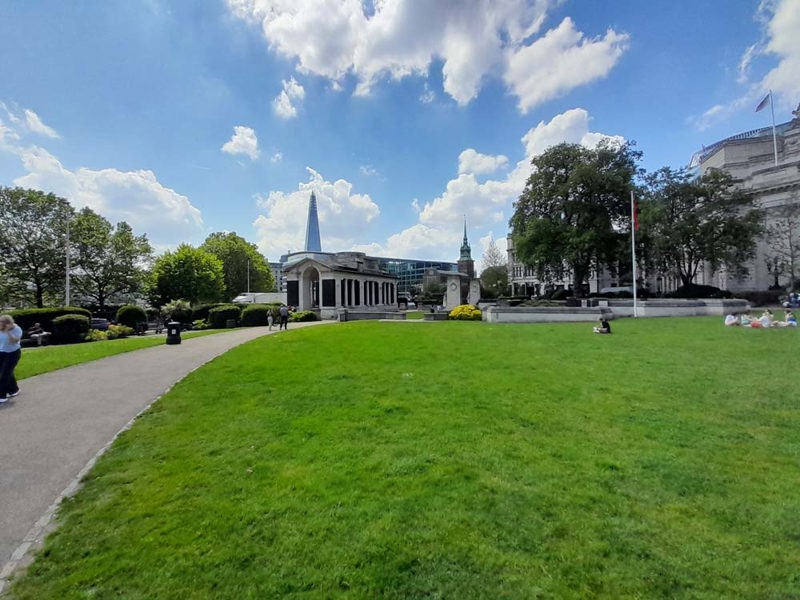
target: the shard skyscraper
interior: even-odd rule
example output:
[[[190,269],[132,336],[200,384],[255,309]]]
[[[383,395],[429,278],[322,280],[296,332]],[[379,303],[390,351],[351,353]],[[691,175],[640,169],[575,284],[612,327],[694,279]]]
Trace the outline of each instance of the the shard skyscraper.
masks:
[[[321,246],[319,224],[316,197],[312,191],[309,203],[308,211],[307,226],[305,242],[305,251],[310,252],[322,252]]]

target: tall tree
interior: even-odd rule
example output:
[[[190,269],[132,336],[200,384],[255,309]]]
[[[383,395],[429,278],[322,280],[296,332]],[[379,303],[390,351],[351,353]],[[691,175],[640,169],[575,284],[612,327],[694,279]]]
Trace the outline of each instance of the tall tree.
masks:
[[[276,288],[273,274],[267,261],[262,254],[258,252],[257,246],[232,232],[217,232],[210,234],[200,248],[214,255],[222,262],[225,287],[225,296],[229,300],[248,289],[248,272],[249,274],[249,289],[255,291],[272,291]]]
[[[770,211],[766,230],[768,243],[776,258],[783,268],[784,273],[790,277],[789,284],[790,288],[797,286],[797,281],[800,276],[800,199],[795,192],[789,202]]]
[[[670,272],[679,276],[683,286],[691,284],[702,266],[707,263],[713,272],[724,266],[733,276],[743,276],[747,272],[745,263],[754,257],[757,239],[763,229],[761,212],[755,207],[753,197],[738,187],[738,182],[727,172],[713,169],[698,177],[684,169],[676,170],[666,167],[647,176],[647,200],[640,204],[640,220],[648,242],[648,254],[650,263],[663,272]]]
[[[533,171],[521,196],[515,204],[515,211],[510,223],[516,254],[520,261],[536,270],[538,277],[544,281],[562,277],[568,272],[572,273],[574,293],[583,294],[583,285],[593,270],[614,261],[619,245],[619,233],[628,221],[629,196],[633,178],[637,171],[636,163],[641,154],[628,143],[620,144],[604,141],[593,150],[574,144],[561,144],[550,148],[532,160]]]
[[[152,249],[145,235],[135,236],[130,226],[122,221],[113,228],[110,222],[90,209],[84,207],[71,222],[71,245],[74,253],[76,270],[73,279],[76,290],[89,298],[102,309],[111,295],[119,294],[132,294],[141,289],[144,276],[144,269],[151,259]]]
[[[218,301],[224,297],[224,282],[222,262],[215,256],[205,251],[183,243],[174,251],[167,251],[156,259],[153,267],[151,283],[152,287],[151,296],[159,306],[174,300],[184,299],[193,303]]]
[[[66,227],[74,211],[68,201],[62,198],[36,190],[0,187],[0,261],[14,288],[18,290],[29,290],[27,295],[37,307],[43,307],[46,295],[50,295],[54,299],[64,286],[66,266]]]
[[[494,239],[491,239],[482,257],[482,267],[484,270],[492,267],[504,267],[507,263],[507,254],[499,249]]]

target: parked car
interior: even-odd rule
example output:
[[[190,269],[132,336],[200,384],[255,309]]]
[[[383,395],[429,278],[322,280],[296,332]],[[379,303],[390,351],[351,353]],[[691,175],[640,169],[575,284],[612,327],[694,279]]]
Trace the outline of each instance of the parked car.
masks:
[[[90,324],[90,328],[102,331],[107,331],[110,324],[108,320],[104,318],[92,318]]]

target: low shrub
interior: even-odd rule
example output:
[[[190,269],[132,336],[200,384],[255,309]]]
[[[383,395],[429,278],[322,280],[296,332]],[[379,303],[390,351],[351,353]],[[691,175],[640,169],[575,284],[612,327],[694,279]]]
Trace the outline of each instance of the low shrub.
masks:
[[[105,333],[107,334],[107,339],[111,340],[119,338],[124,338],[134,334],[136,329],[123,325],[109,325],[108,329]]]
[[[731,292],[712,286],[696,284],[690,284],[681,287],[676,290],[665,295],[667,298],[690,299],[715,298],[734,298]]]
[[[90,329],[89,325],[90,323],[89,317],[81,314],[67,314],[55,318],[52,323],[53,327],[53,336],[54,342],[63,344],[80,342],[84,340]]]
[[[193,307],[191,316],[192,322],[199,320],[207,321],[209,312],[211,310],[218,307],[227,305],[227,303],[211,303],[207,304],[201,304]]]
[[[762,290],[760,291],[742,292],[737,294],[738,297],[748,300],[752,306],[759,306],[776,305],[780,303],[780,298],[785,295],[785,292],[781,290]]]
[[[198,319],[192,322],[192,329],[195,330],[202,330],[209,329],[211,328],[209,324],[203,319]]]
[[[192,311],[190,303],[185,300],[175,300],[163,306],[161,311],[163,316],[180,323],[187,324],[192,323]]]
[[[115,321],[122,325],[133,328],[135,329],[138,323],[147,322],[147,315],[144,309],[135,305],[123,305],[117,312]]]
[[[73,314],[82,315],[90,318],[91,314],[88,310],[79,307],[69,306],[67,307],[41,308],[13,310],[9,313],[24,332],[38,322],[45,331],[53,332],[53,322],[56,318],[64,315]]]
[[[241,324],[244,326],[263,326],[268,325],[268,315],[273,309],[272,305],[260,304],[250,304],[244,308],[241,314]]]
[[[104,341],[108,339],[113,339],[106,331],[91,329],[86,335],[84,339],[89,342],[98,341]]]
[[[290,314],[290,321],[295,322],[308,322],[317,320],[317,314],[313,311],[300,311]]]
[[[227,322],[231,320],[235,322],[238,322],[241,316],[241,307],[235,304],[225,304],[211,309],[208,314],[208,323],[211,328],[223,328],[227,327]]]
[[[460,305],[451,310],[448,315],[448,319],[455,320],[473,320],[478,321],[482,320],[482,313],[479,309],[472,305]]]

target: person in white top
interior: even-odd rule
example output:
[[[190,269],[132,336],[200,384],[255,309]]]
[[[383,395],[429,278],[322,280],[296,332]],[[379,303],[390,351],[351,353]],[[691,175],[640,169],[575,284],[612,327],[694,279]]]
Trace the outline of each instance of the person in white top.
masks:
[[[15,324],[12,315],[0,315],[0,404],[19,394],[19,388],[14,375],[14,371],[19,361],[21,354],[20,340],[23,333],[21,328]]]
[[[724,322],[725,326],[739,326],[740,324],[739,318],[737,314],[733,313],[726,315]]]

